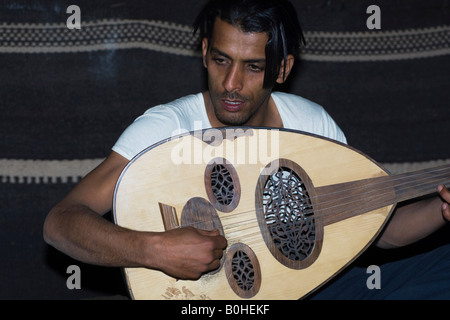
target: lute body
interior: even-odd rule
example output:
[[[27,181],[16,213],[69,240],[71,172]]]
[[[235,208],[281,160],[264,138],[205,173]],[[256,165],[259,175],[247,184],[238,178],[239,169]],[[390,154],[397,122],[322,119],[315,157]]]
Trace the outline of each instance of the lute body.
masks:
[[[425,171],[419,179],[426,179],[426,186],[417,188],[417,178],[413,175],[392,176],[373,160],[355,149],[325,138],[290,130],[274,130],[259,128],[229,128],[221,130],[213,129],[184,134],[161,142],[145,150],[134,158],[124,170],[116,186],[114,198],[114,216],[116,224],[131,229],[145,231],[163,231],[188,225],[205,229],[219,229],[228,241],[221,267],[195,281],[177,280],[161,272],[144,268],[125,268],[124,273],[132,299],[298,299],[315,290],[338,273],[368,247],[380,232],[398,201],[433,192],[438,182],[444,183],[450,180],[449,167],[438,177]]]

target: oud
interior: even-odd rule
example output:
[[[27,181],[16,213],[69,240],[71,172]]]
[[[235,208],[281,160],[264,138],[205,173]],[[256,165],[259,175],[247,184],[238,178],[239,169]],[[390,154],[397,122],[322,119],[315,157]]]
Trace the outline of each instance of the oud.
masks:
[[[124,273],[131,297],[137,299],[299,299],[319,288],[358,257],[377,237],[398,202],[435,192],[437,184],[450,183],[450,165],[403,174],[392,175],[372,159],[355,149],[332,140],[292,130],[277,130],[276,152],[264,152],[264,159],[258,159],[257,164],[248,164],[236,159],[249,159],[255,156],[245,153],[254,152],[254,137],[266,134],[267,128],[248,128],[230,138],[216,139],[212,143],[203,139],[205,135],[193,132],[168,139],[148,148],[136,156],[123,171],[116,185],[113,208],[115,222],[120,226],[141,231],[161,231],[188,226],[210,230],[219,229],[228,242],[219,268],[194,281],[175,279],[159,271],[143,268],[125,268]],[[195,163],[172,162],[173,150],[183,144],[188,145],[202,152],[203,161]],[[244,153],[244,158],[235,157],[236,153]]]

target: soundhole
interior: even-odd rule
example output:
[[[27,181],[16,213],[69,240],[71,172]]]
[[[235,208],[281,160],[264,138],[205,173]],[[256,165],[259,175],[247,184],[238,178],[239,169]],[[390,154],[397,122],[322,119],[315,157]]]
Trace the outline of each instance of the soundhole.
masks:
[[[225,269],[227,274],[227,278],[231,287],[237,295],[243,298],[250,298],[257,294],[259,290],[261,281],[261,274],[259,264],[255,254],[247,245],[240,243],[231,246],[227,253],[227,261]]]
[[[311,183],[305,172],[296,164],[290,160],[282,159],[277,167],[269,176],[261,176],[259,181],[256,200],[262,202],[256,204],[258,219],[260,226],[263,230],[263,237],[271,253],[281,262],[290,268],[299,269],[309,265],[314,259],[307,261],[316,247],[317,233],[317,229],[313,205],[308,190],[308,185],[312,187]],[[303,181],[302,175],[307,182]]]
[[[223,164],[217,164],[213,166],[211,173],[211,182],[212,190],[216,200],[222,205],[229,205],[234,197],[234,185],[233,180],[229,171]]]
[[[232,262],[232,270],[233,276],[238,286],[243,290],[247,291],[253,288],[254,284],[254,269],[251,261],[248,255],[243,251],[236,251],[233,257]]]
[[[220,219],[215,209],[208,200],[204,199],[200,197],[195,197],[188,200],[184,206],[182,210],[180,222],[182,227],[190,226],[194,227],[198,229],[209,230],[219,230],[220,234],[224,237],[224,232],[222,224]],[[209,272],[209,274],[213,274],[219,271],[223,265],[224,259],[223,255],[220,265],[218,269]]]
[[[205,172],[205,186],[208,197],[210,201],[214,206],[217,209],[224,212],[230,212],[237,206],[240,198],[240,188],[238,176],[233,166],[227,162],[225,158],[216,158],[207,165]]]

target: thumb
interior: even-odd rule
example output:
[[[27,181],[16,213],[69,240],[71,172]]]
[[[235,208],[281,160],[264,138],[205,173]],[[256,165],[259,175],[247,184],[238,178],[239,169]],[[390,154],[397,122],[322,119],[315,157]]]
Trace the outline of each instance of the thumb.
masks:
[[[441,197],[441,199],[443,202],[441,208],[443,216],[447,221],[450,221],[450,193],[447,188],[443,185],[439,185],[441,186],[438,186],[438,191]]]

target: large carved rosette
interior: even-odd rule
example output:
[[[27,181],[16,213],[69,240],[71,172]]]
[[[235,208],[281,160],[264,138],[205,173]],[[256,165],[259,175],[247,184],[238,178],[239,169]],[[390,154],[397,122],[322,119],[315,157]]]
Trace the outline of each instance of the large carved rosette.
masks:
[[[289,160],[279,159],[276,167],[273,162],[267,167],[275,168],[268,174],[262,174],[258,181],[255,200],[255,204],[258,221],[265,241],[271,253],[278,261],[291,268],[300,269],[307,267],[316,259],[320,250],[323,235],[321,221],[316,218],[314,212],[314,188],[311,181],[304,170],[297,164]]]

